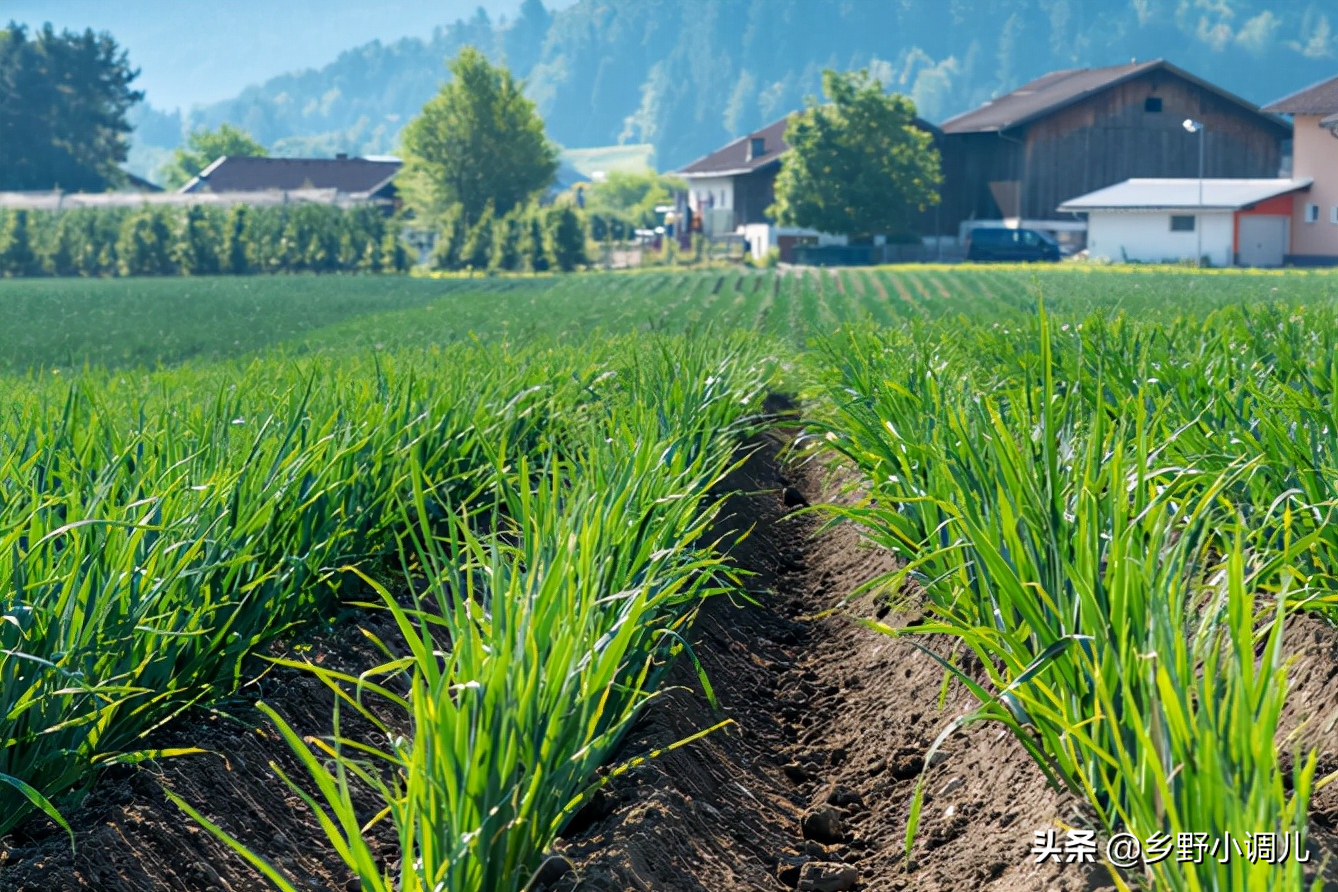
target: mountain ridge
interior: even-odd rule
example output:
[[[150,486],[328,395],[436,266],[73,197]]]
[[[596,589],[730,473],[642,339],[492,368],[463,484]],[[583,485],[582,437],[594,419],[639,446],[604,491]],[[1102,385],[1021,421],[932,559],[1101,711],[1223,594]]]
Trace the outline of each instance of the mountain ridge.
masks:
[[[445,79],[444,61],[466,45],[476,46],[523,77],[555,141],[571,148],[650,142],[660,168],[674,169],[799,107],[819,90],[823,68],[868,68],[889,88],[911,95],[927,120],[939,122],[1050,71],[1160,58],[1259,105],[1338,72],[1338,42],[1325,3],[1311,0],[1280,4],[1257,0],[1132,0],[1120,4],[1087,0],[948,0],[942,3],[894,0],[580,0],[553,13],[539,0],[525,0],[517,14],[502,26],[483,11],[436,29],[430,37],[371,42],[346,50],[327,66],[272,78],[229,99],[194,110],[182,126],[215,126],[226,121],[245,128],[280,154],[392,151],[400,130]],[[148,108],[138,118],[161,134],[164,122]]]

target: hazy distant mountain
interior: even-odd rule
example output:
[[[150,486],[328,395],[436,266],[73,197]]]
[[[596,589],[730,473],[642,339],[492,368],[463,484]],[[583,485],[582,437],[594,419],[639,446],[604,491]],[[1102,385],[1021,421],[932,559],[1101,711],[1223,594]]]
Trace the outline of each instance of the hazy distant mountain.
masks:
[[[673,168],[803,105],[804,97],[818,92],[822,68],[869,67],[891,88],[911,94],[927,119],[939,121],[1048,71],[1162,57],[1252,101],[1263,103],[1338,72],[1338,38],[1330,0],[809,0],[581,0],[550,15],[539,0],[529,0],[505,25],[483,11],[422,37],[361,44],[322,68],[276,77],[194,112],[193,121],[211,126],[226,120],[245,127],[280,151],[386,151],[394,147],[398,131],[419,109],[446,74],[442,61],[470,42],[524,76],[555,140],[571,147],[647,142],[655,145],[660,168]]]

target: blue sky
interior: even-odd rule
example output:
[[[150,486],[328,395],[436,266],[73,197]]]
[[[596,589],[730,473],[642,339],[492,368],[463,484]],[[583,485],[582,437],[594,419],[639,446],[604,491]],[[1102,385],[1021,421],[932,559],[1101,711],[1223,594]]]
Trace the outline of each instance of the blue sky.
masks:
[[[434,27],[471,15],[481,5],[494,17],[514,14],[521,0],[235,0],[0,0],[0,22],[16,21],[34,28],[49,20],[57,28],[108,30],[129,53],[131,62],[142,71],[136,86],[146,91],[146,100],[165,110],[229,98],[248,85],[287,71],[322,66],[343,51],[375,39],[387,41],[406,36],[429,36]],[[545,0],[550,9],[568,6],[575,0]]]

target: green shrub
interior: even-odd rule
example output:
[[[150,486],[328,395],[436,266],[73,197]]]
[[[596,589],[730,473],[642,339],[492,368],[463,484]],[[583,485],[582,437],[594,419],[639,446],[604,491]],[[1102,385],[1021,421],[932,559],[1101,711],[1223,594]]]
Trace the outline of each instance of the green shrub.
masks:
[[[181,234],[176,245],[176,260],[182,275],[209,275],[219,273],[218,234],[204,207],[193,205],[186,210]]]
[[[461,266],[461,257],[466,235],[462,212],[457,205],[448,211],[444,216],[432,254],[432,267],[437,270],[448,271],[458,270]]]
[[[223,271],[235,275],[246,274],[252,270],[248,253],[248,227],[249,215],[247,205],[236,205],[229,210],[223,231],[221,262]]]
[[[172,258],[172,232],[164,214],[147,207],[139,211],[129,216],[122,222],[116,246],[117,267],[121,275],[129,276],[142,275],[165,275],[176,271]]]
[[[546,222],[549,231],[548,238],[552,247],[552,255],[554,263],[560,271],[569,272],[587,263],[585,227],[579,214],[569,206],[560,206],[552,209],[548,212]]]
[[[520,257],[523,269],[530,272],[546,272],[552,267],[552,255],[546,237],[540,212],[533,210],[526,213],[521,225]]]
[[[461,260],[464,267],[473,270],[487,270],[491,264],[493,249],[494,211],[490,203],[470,230],[463,246]]]
[[[0,274],[11,276],[27,276],[40,274],[43,270],[31,242],[28,214],[26,210],[19,209],[9,213],[0,230]]]
[[[513,271],[519,269],[521,265],[520,246],[524,222],[522,213],[516,210],[495,221],[493,235],[493,251],[489,268],[494,270]]]

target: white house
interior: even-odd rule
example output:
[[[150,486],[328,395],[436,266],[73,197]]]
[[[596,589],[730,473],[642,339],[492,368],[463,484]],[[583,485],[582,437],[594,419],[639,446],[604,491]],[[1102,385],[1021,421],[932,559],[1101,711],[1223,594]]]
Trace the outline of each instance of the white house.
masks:
[[[1091,257],[1126,262],[1171,262],[1204,258],[1211,266],[1281,266],[1288,251],[1293,194],[1310,189],[1311,179],[1131,179],[1070,200],[1058,207],[1061,212],[1088,215],[1088,250]]]

